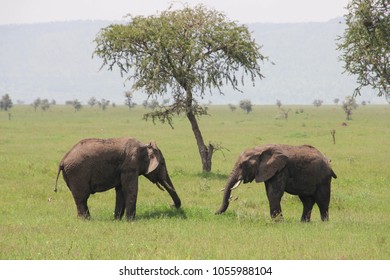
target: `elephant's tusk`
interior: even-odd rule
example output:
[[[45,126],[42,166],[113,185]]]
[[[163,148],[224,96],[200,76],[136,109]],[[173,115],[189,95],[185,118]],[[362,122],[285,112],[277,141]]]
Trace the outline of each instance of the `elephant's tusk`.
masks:
[[[235,185],[230,189],[232,190],[237,189],[235,188],[239,188],[237,187],[241,184],[242,180],[240,180],[236,182]]]
[[[165,191],[157,181],[156,184],[156,185],[160,190]]]
[[[176,190],[171,187],[167,182],[168,181],[164,181],[164,184],[166,188],[174,192],[176,192]]]
[[[238,197],[233,197],[232,194],[229,198],[229,200],[230,202],[235,201],[236,201],[240,198],[237,196]]]

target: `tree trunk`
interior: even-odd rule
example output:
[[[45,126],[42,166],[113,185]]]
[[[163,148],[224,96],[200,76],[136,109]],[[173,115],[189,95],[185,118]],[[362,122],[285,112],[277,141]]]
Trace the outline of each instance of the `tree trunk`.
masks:
[[[185,102],[186,112],[187,117],[191,124],[192,129],[196,140],[202,164],[202,172],[207,173],[211,171],[212,161],[212,157],[214,148],[211,144],[207,147],[204,142],[201,132],[198,125],[196,117],[193,111],[193,97],[191,89],[188,85],[185,79],[182,83],[182,87],[186,90],[186,98]]]
[[[191,124],[192,128],[198,147],[198,148],[202,163],[202,171],[205,172],[209,172],[211,171],[212,163],[212,158],[214,147],[210,143],[208,147],[204,144],[204,141],[200,130],[195,116],[191,110],[187,112],[187,117],[189,120]]]

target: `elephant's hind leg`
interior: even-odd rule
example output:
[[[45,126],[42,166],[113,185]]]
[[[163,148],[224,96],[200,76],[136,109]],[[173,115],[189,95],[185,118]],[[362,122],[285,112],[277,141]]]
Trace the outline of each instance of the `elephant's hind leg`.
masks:
[[[80,175],[80,173],[75,173],[74,170],[69,170],[66,172],[64,172],[64,177],[71,192],[75,202],[77,209],[77,213],[79,218],[90,219],[90,213],[87,204],[88,199],[90,195],[90,187],[88,182],[86,178]]]
[[[300,195],[299,197],[303,205],[303,211],[301,219],[301,222],[310,222],[312,209],[314,205],[315,201],[313,197],[312,196],[308,196]]]
[[[329,219],[329,214],[330,194],[330,182],[329,185],[320,187],[318,188],[316,193],[315,196],[315,201],[319,208],[322,222],[323,221],[328,221]]]
[[[323,221],[328,221],[329,219],[329,200],[328,202],[322,200],[316,201],[320,211],[321,219]]]
[[[77,207],[78,217],[86,219],[90,219],[90,213],[87,205],[87,201],[89,197],[89,195],[87,196],[74,196],[74,199]]]

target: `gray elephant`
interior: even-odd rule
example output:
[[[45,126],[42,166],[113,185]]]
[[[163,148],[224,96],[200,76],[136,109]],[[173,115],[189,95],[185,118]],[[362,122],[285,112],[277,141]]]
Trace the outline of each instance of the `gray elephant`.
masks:
[[[282,212],[280,202],[284,192],[294,195],[298,195],[303,205],[302,222],[309,222],[311,217],[311,211],[315,203],[319,206],[322,221],[327,221],[329,218],[328,208],[329,208],[331,188],[331,178],[337,178],[329,164],[329,160],[325,157],[315,148],[308,145],[298,146],[294,146],[275,144],[271,144],[246,150],[239,157],[233,169],[224,189],[224,194],[222,204],[216,214],[221,214],[228,208],[231,191],[237,187],[242,183],[248,183],[254,180],[257,182],[265,182],[266,192],[269,203],[271,219],[282,217]]]
[[[116,192],[116,203],[114,215],[114,219],[121,219],[126,211],[126,218],[130,220],[134,219],[136,214],[136,206],[138,190],[138,176],[143,175],[158,186],[162,190],[166,190],[174,201],[174,205],[177,209],[181,207],[181,201],[169,177],[165,161],[163,155],[154,142],[152,142],[148,145],[144,144],[133,138],[113,138],[111,139],[84,139],[77,143],[70,151],[66,153],[59,165],[57,177],[54,191],[57,191],[57,184],[59,176],[62,170],[64,179],[73,196],[76,204],[79,217],[88,218],[90,217],[87,201],[90,195],[98,192],[102,192],[114,188]]]

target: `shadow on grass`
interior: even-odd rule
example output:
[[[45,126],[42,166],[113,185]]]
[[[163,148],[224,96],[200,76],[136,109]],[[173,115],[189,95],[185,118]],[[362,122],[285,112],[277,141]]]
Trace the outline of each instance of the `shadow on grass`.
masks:
[[[173,218],[182,219],[187,219],[187,217],[186,213],[182,208],[178,209],[171,207],[172,208],[156,209],[150,210],[139,213],[136,218],[138,220],[142,220],[161,219],[169,219]]]
[[[200,207],[192,207],[185,210],[183,208],[177,209],[173,207],[169,208],[160,208],[145,210],[139,213],[136,218],[138,220],[142,220],[165,219],[181,219],[198,220],[202,220],[206,221],[212,219],[228,219],[237,219],[237,214],[233,211],[224,213],[223,215],[216,215],[214,210],[209,209]]]
[[[229,176],[229,174],[222,174],[218,172],[214,173],[214,172],[207,173],[203,172],[201,173],[195,173],[195,176],[198,177],[208,179],[214,179],[223,180],[227,180]]]

